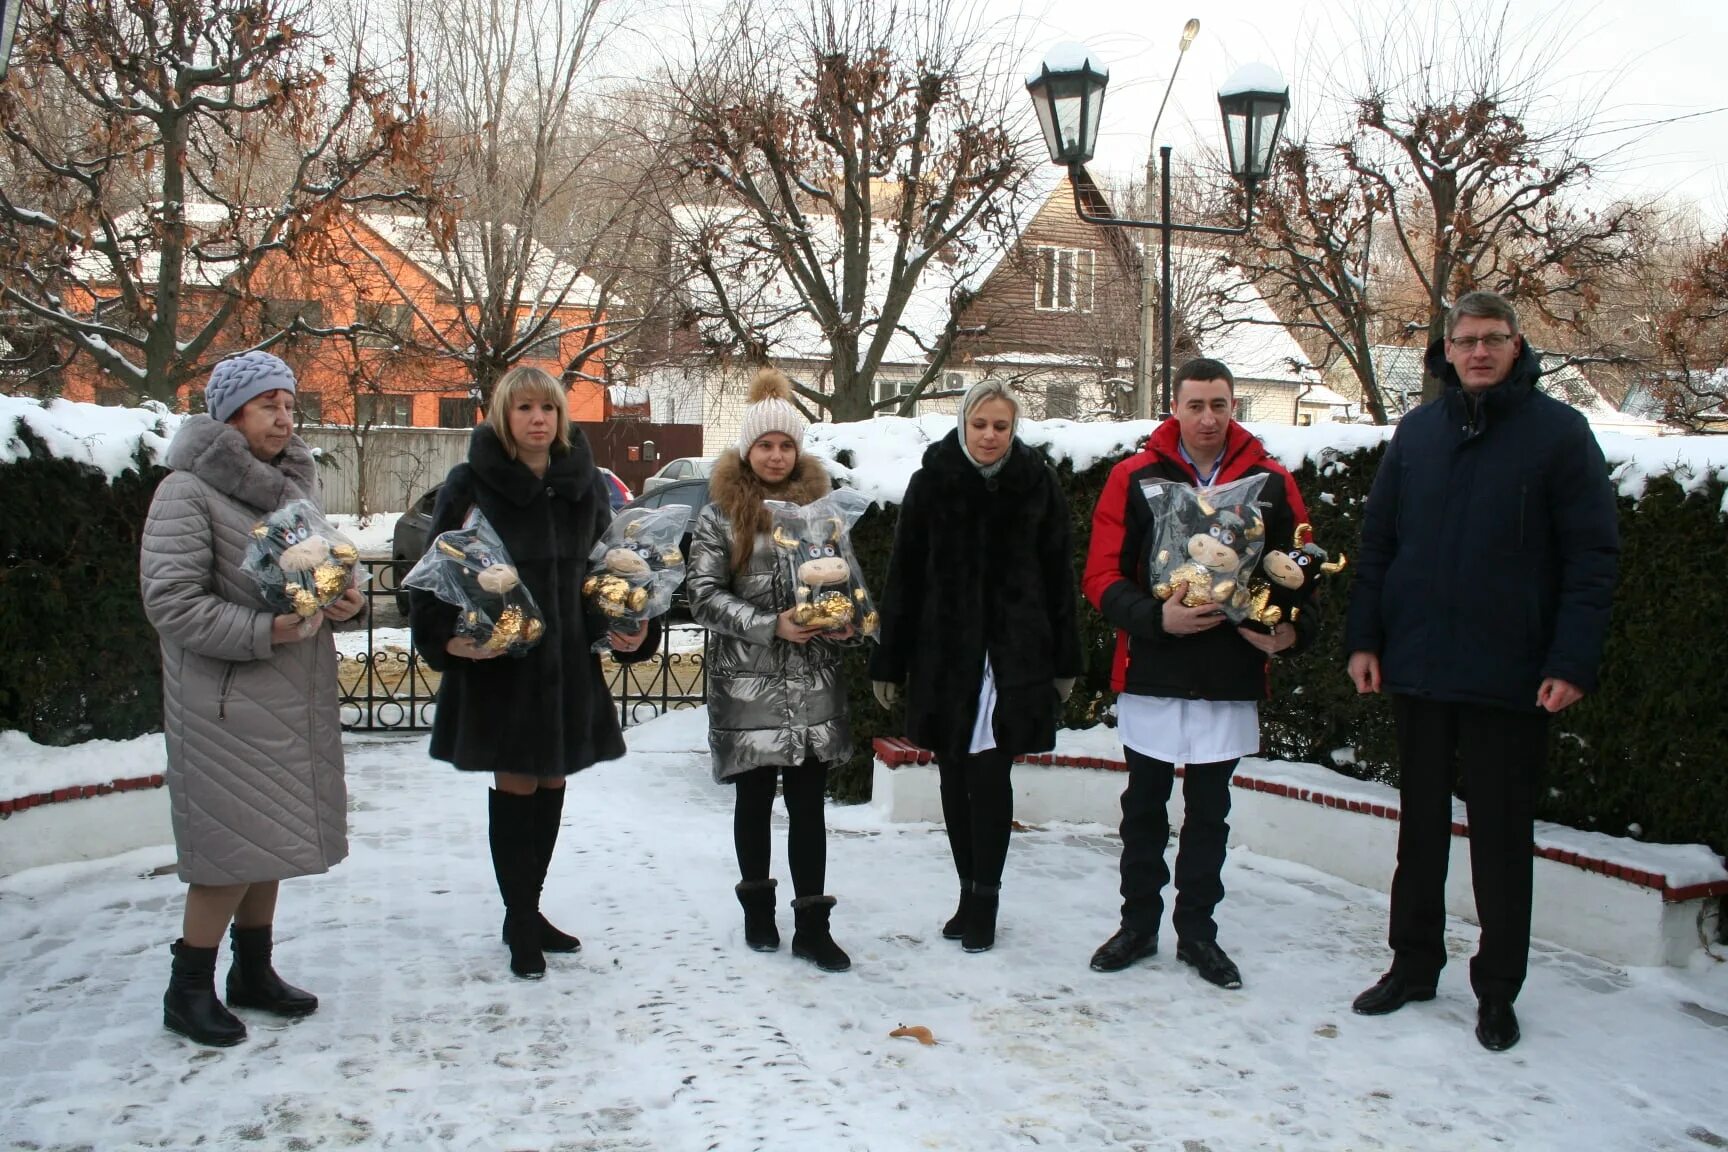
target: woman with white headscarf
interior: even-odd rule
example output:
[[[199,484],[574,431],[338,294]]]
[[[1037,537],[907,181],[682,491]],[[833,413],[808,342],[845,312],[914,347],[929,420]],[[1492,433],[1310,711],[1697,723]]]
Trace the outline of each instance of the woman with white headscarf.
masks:
[[[1053,749],[1061,708],[1082,668],[1069,509],[1052,468],[1016,436],[1019,406],[1005,383],[988,379],[972,386],[962,403],[958,428],[927,450],[904,495],[881,610],[880,642],[870,663],[875,695],[885,709],[906,698],[906,738],[936,753],[945,823],[961,890],[959,908],[941,931],[973,953],[994,947],[1000,886],[1012,823],[1011,765],[1017,756]]]

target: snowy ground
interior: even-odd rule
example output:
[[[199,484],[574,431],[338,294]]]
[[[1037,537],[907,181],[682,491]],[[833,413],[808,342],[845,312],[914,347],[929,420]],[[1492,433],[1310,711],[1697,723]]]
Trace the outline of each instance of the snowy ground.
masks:
[[[884,826],[867,807],[831,809],[830,867],[837,937],[855,957],[852,973],[828,976],[789,956],[747,952],[732,888],[728,790],[709,781],[700,711],[675,714],[630,732],[632,755],[574,780],[546,908],[587,945],[535,984],[509,977],[486,848],[484,784],[426,760],[422,739],[354,739],[349,746],[353,856],[328,876],[285,884],[277,945],[280,970],[324,998],[319,1014],[289,1026],[249,1013],[250,1041],[232,1050],[200,1049],[161,1030],[159,1005],[182,892],[163,849],[0,879],[0,986],[10,1010],[0,1022],[0,1147],[37,1150],[169,1148],[734,1149],[1136,1149],[1196,1152],[1260,1149],[1692,1149],[1728,1147],[1728,1107],[1719,1072],[1728,1058],[1728,967],[1698,952],[1689,971],[1617,968],[1539,944],[1521,1007],[1525,1040],[1505,1056],[1478,1048],[1464,962],[1474,931],[1456,922],[1440,999],[1379,1020],[1352,1016],[1348,1001],[1383,968],[1384,897],[1303,868],[1236,852],[1227,867],[1221,939],[1243,965],[1247,987],[1233,994],[1212,989],[1166,954],[1119,975],[1092,974],[1085,961],[1114,925],[1117,841],[1105,828],[1052,826],[1015,835],[997,951],[969,957],[936,932],[955,895],[944,838],[935,826]],[[930,1027],[937,1047],[886,1035],[900,1023]]]

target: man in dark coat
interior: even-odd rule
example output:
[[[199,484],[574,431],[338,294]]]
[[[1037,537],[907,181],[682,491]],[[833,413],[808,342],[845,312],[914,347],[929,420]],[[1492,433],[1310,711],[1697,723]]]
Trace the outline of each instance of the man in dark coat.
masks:
[[[1446,319],[1446,336],[1428,349],[1428,367],[1445,385],[1442,396],[1405,416],[1389,446],[1366,505],[1346,631],[1349,671],[1359,693],[1392,693],[1400,753],[1400,837],[1390,916],[1391,970],[1353,1002],[1356,1013],[1378,1016],[1433,996],[1446,955],[1443,939],[1453,780],[1463,773],[1480,941],[1470,980],[1479,1001],[1477,1039],[1490,1050],[1505,1050],[1520,1039],[1513,1004],[1526,974],[1531,906],[1533,819],[1549,718],[1594,688],[1608,622],[1618,557],[1617,513],[1604,457],[1581,412],[1538,391],[1539,359],[1519,333],[1514,309],[1500,296],[1478,291],[1461,297]]]
[[[1224,895],[1221,874],[1227,847],[1231,776],[1239,757],[1259,751],[1257,702],[1269,692],[1269,656],[1305,644],[1314,631],[1312,610],[1266,633],[1232,626],[1216,605],[1186,606],[1180,593],[1161,600],[1152,594],[1147,559],[1155,524],[1144,484],[1170,483],[1209,488],[1264,473],[1260,498],[1267,542],[1293,542],[1307,512],[1293,479],[1256,438],[1234,421],[1234,379],[1226,365],[1209,358],[1184,363],[1174,375],[1174,414],[1156,429],[1144,448],[1113,468],[1096,508],[1083,585],[1085,595],[1118,630],[1111,685],[1118,693],[1118,732],[1129,768],[1129,783],[1122,797],[1121,927],[1092,957],[1093,969],[1113,973],[1155,953],[1163,908],[1162,890],[1171,877],[1163,858],[1169,835],[1167,809],[1176,763],[1183,763],[1185,812],[1175,873],[1177,897],[1172,920],[1178,938],[1177,959],[1220,988],[1241,987],[1239,969],[1218,945],[1214,909]]]

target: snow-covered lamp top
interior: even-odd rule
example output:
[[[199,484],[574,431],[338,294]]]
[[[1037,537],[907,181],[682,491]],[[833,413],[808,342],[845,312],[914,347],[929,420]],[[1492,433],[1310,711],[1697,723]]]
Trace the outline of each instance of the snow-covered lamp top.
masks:
[[[1250,188],[1269,175],[1285,117],[1290,104],[1288,86],[1276,68],[1264,63],[1250,63],[1240,68],[1221,85],[1218,92],[1232,174]]]
[[[1026,85],[1032,97],[1052,162],[1069,166],[1084,164],[1094,156],[1103,96],[1109,77],[1108,69],[1086,46],[1075,43],[1061,43],[1048,50],[1038,70],[1028,74]]]

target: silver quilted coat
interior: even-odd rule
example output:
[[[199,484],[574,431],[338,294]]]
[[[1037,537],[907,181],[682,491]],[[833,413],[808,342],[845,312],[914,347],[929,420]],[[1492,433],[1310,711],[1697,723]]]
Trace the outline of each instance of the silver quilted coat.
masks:
[[[167,462],[174,471],[157,487],[146,523],[141,550],[141,587],[145,612],[161,638],[168,783],[180,878],[189,883],[216,885],[269,881],[324,872],[347,855],[346,799],[334,646],[329,623],[307,640],[275,647],[269,641],[273,615],[240,567],[252,527],[264,514],[293,499],[311,498],[317,482],[310,452],[297,436],[274,465],[255,458],[238,430],[201,414],[186,421],[170,446]]]
[[[843,646],[819,637],[799,646],[774,635],[778,614],[795,603],[790,579],[767,536],[759,537],[747,566],[735,574],[731,569],[732,526],[715,504],[702,511],[692,538],[687,587],[693,618],[713,634],[705,674],[713,771],[716,782],[764,765],[799,766],[808,758],[831,764],[851,756],[851,738],[841,678]]]

